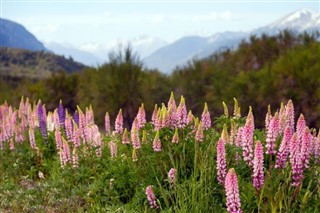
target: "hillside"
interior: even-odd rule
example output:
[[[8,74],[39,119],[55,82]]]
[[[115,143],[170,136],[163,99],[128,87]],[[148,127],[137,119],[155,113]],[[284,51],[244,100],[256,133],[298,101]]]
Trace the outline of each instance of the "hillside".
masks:
[[[66,59],[65,57],[56,55],[51,53],[42,51],[38,52],[20,49],[9,48],[5,48],[1,47],[0,50],[0,75],[3,76],[16,77],[20,78],[23,77],[35,79],[39,79],[49,77],[54,73],[61,72],[71,73],[78,72],[85,68],[86,66],[80,63],[76,62],[71,59]]]
[[[4,47],[17,48],[30,50],[37,51],[46,50],[46,49],[42,43],[31,33],[23,26],[15,22],[0,18],[1,29],[0,32],[0,47]]]

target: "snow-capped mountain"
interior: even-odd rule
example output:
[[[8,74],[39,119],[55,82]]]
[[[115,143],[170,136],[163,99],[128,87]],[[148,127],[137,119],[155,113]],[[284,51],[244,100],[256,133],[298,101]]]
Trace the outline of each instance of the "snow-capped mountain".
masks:
[[[270,34],[276,34],[283,30],[287,29],[296,32],[300,33],[305,31],[309,32],[313,32],[320,29],[320,13],[311,10],[305,9],[301,9],[290,14],[266,26],[257,29],[252,32],[255,34],[265,33]]]
[[[168,73],[172,72],[177,66],[183,66],[189,61],[194,58],[205,58],[217,51],[229,48],[236,48],[242,40],[246,39],[251,35],[260,35],[264,33],[271,35],[276,34],[283,30],[288,29],[294,32],[300,33],[305,31],[308,32],[320,31],[320,13],[311,10],[301,9],[290,14],[266,26],[255,29],[249,32],[229,32],[217,33],[208,37],[201,37],[197,36],[191,37],[184,37],[170,44],[159,49],[143,60],[147,68],[156,68],[163,72]]]

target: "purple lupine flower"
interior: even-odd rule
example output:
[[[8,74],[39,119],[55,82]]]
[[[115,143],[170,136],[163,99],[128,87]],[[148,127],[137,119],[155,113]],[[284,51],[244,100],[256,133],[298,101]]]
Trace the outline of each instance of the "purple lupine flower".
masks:
[[[225,181],[226,201],[227,211],[231,213],[242,213],[240,200],[238,184],[238,179],[236,174],[234,168],[230,168],[226,177]]]
[[[38,118],[40,131],[44,140],[46,141],[47,139],[47,133],[46,120],[45,116],[44,107],[42,105],[41,100],[38,104],[37,111],[38,109]]]
[[[156,125],[156,124],[158,113],[158,107],[156,103],[152,114],[151,121],[151,122],[155,127]]]
[[[217,159],[216,164],[217,162],[217,178],[220,184],[222,185],[224,184],[227,171],[226,160],[226,154],[225,145],[225,141],[220,138],[217,144]]]
[[[79,114],[77,110],[74,112],[73,119],[78,127],[79,125]]]
[[[60,126],[64,127],[64,124],[66,116],[65,112],[66,113],[62,103],[62,100],[60,100],[58,107],[59,122]]]
[[[267,132],[266,145],[266,149],[267,147],[266,153],[272,155],[272,154],[276,154],[275,145],[276,140],[279,133],[279,116],[277,112],[274,117],[271,120],[268,126]]]
[[[303,167],[301,154],[300,150],[300,146],[297,134],[295,133],[294,133],[290,141],[290,153],[289,158],[290,156],[290,162],[292,170],[292,186],[294,186],[299,187],[302,181],[303,177]]]
[[[130,144],[130,141],[129,140],[127,128],[125,128],[122,136],[122,144]]]
[[[145,192],[149,203],[151,208],[156,209],[157,209],[160,207],[157,205],[156,198],[152,189],[152,186],[150,185],[146,187],[146,191]]]
[[[205,103],[203,112],[201,117],[202,127],[205,130],[209,129],[211,126],[211,120],[210,113],[208,109],[207,103]]]
[[[176,169],[172,168],[171,168],[168,173],[168,178],[170,183],[172,187],[174,187],[176,179],[176,175],[175,177],[176,173]]]
[[[116,158],[117,156],[117,144],[115,142],[111,141],[110,143],[109,141],[109,146],[111,157],[112,158]]]
[[[294,130],[294,106],[292,100],[289,100],[285,108],[286,125],[287,126],[289,126],[292,130],[293,132]]]
[[[153,143],[153,150],[156,152],[160,152],[162,150],[161,147],[161,143],[159,135],[159,130],[157,130]]]
[[[187,110],[184,97],[182,95],[181,98],[179,105],[177,109],[176,118],[177,116],[177,124],[178,128],[184,128],[187,124]]]
[[[106,135],[110,135],[111,130],[110,129],[110,117],[108,112],[106,112],[105,117],[105,127]]]
[[[306,125],[306,122],[304,117],[303,114],[300,114],[299,118],[298,119],[296,127],[296,131],[298,139],[298,140],[302,140],[303,133],[305,129]]]
[[[248,166],[252,166],[253,164],[253,144],[254,126],[254,118],[252,113],[252,109],[251,106],[247,117],[246,120],[245,126],[243,127],[242,134],[242,142],[241,147],[242,145],[243,155],[244,159]]]
[[[123,131],[123,120],[122,109],[120,109],[115,121],[115,131],[116,133],[121,134]]]
[[[275,167],[276,168],[284,168],[286,167],[286,163],[289,153],[289,144],[293,133],[291,127],[289,126],[287,126],[284,132],[284,134],[281,142],[280,147],[278,151],[277,156]]]
[[[262,187],[264,183],[264,165],[263,167],[264,156],[263,147],[260,141],[256,141],[256,142],[254,154],[253,169],[253,184],[255,188],[259,191]]]
[[[175,130],[172,140],[172,143],[177,144],[178,144],[179,140],[179,135],[178,130],[176,127]]]
[[[311,150],[312,140],[312,136],[308,127],[305,127],[305,128],[302,135],[301,146],[301,157],[302,163],[304,167],[305,168],[309,168],[309,163]]]
[[[195,136],[195,140],[200,143],[203,142],[204,135],[203,132],[202,122],[200,121],[198,125],[197,130]]]

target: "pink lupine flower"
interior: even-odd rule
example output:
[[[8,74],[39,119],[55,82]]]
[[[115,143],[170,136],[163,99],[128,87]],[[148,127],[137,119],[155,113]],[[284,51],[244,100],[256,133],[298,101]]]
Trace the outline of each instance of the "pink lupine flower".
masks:
[[[309,164],[310,156],[312,141],[312,136],[308,127],[305,127],[305,128],[302,135],[301,148],[301,157],[302,163],[304,167],[305,168],[309,168]]]
[[[226,157],[225,142],[224,140],[220,138],[217,144],[217,162],[216,160],[217,166],[217,178],[220,184],[222,185],[224,184],[227,171],[226,161]]]
[[[53,116],[53,121],[55,129],[60,129],[60,123],[59,116],[56,108],[53,113],[53,114],[52,118]]]
[[[116,158],[117,156],[117,144],[115,142],[111,141],[110,143],[109,141],[109,145],[110,153],[112,158]]]
[[[259,191],[262,187],[264,183],[264,168],[263,164],[264,160],[264,156],[263,147],[260,141],[256,141],[256,142],[254,154],[253,169],[253,184],[255,188]]]
[[[120,109],[118,114],[116,118],[115,125],[115,132],[119,134],[121,134],[123,131],[123,122],[122,109]]]
[[[170,98],[168,102],[167,107],[168,111],[165,113],[167,116],[167,122],[168,122],[166,126],[168,126],[172,128],[176,127],[177,118],[176,115],[177,109],[175,100],[173,92],[171,92]]]
[[[226,201],[227,211],[231,213],[242,213],[240,200],[238,184],[238,179],[236,174],[234,168],[230,168],[226,177],[225,181]]]
[[[75,147],[79,147],[81,143],[80,141],[81,131],[77,126],[74,120],[73,122],[73,134],[72,138],[73,136],[72,140],[74,144]]]
[[[302,181],[303,177],[303,167],[301,154],[300,149],[299,141],[296,133],[294,133],[290,141],[290,162],[292,170],[292,181],[293,179],[292,186],[294,186],[299,187]]]
[[[160,152],[162,150],[161,147],[161,142],[159,136],[159,130],[157,130],[153,143],[153,150],[156,152]]]
[[[195,135],[195,139],[196,141],[201,143],[202,142],[203,142],[204,135],[203,134],[202,122],[200,121],[198,125],[198,127]]]
[[[98,131],[96,132],[95,132],[93,137],[94,143],[95,148],[96,146],[96,155],[97,157],[101,157],[102,155],[102,146],[101,135],[99,131]]]
[[[194,117],[194,115],[193,115],[191,110],[190,110],[187,117],[187,124],[189,124],[193,121]]]
[[[63,166],[64,166],[69,162],[71,161],[70,151],[69,146],[67,141],[62,137],[63,146],[62,151],[63,155],[62,153],[62,158]]]
[[[76,147],[73,148],[72,157],[72,163],[74,168],[78,168],[79,164],[78,159],[78,155],[76,151]]]
[[[211,126],[211,120],[210,113],[208,109],[207,103],[205,103],[203,112],[201,117],[202,127],[205,130],[209,129]]]
[[[9,148],[10,150],[14,150],[15,149],[14,140],[12,137],[10,141]]]
[[[275,145],[276,145],[275,143],[279,133],[279,116],[277,112],[274,117],[271,120],[268,126],[267,132],[266,145],[266,149],[267,147],[266,153],[272,155],[272,154],[276,154]]]
[[[106,135],[110,135],[111,131],[110,126],[110,117],[108,112],[106,112],[105,117],[105,127]]]
[[[152,187],[151,185],[150,185],[146,187],[146,191],[145,192],[149,203],[151,208],[156,209],[157,209],[160,207],[157,205],[156,198],[153,192]]]
[[[252,166],[253,164],[252,159],[253,161],[253,144],[254,126],[254,118],[253,116],[251,106],[246,120],[245,126],[243,127],[242,134],[242,143],[243,157],[248,166]]]
[[[303,114],[300,114],[300,115],[298,119],[296,127],[296,131],[298,139],[298,140],[302,140],[302,136],[306,126],[306,122],[304,117]]]
[[[281,143],[280,146],[279,150],[277,154],[277,157],[276,161],[275,168],[284,168],[286,167],[286,163],[289,153],[289,144],[293,133],[291,127],[289,126],[287,126],[284,132],[283,138]]]
[[[236,139],[237,129],[237,127],[233,119],[231,119],[230,128],[230,133],[229,142],[230,144],[234,144]]]
[[[179,140],[179,137],[178,130],[176,127],[175,130],[172,140],[172,143],[177,144],[178,144]]]
[[[127,128],[125,128],[122,136],[122,144],[130,144],[130,141],[129,140]]]
[[[287,121],[286,114],[286,109],[284,105],[283,104],[282,102],[281,105],[279,112],[279,134],[282,134],[284,132],[287,125],[286,122],[287,122],[286,119]]]
[[[172,187],[174,187],[176,179],[176,175],[175,177],[176,173],[176,169],[172,168],[171,168],[168,173],[168,178],[170,183]]]
[[[286,125],[287,126],[289,126],[292,130],[293,132],[294,130],[294,106],[292,100],[289,100],[285,108]]]
[[[151,121],[151,122],[155,127],[156,125],[156,124],[158,113],[158,107],[156,103],[152,114]]]
[[[178,106],[176,115],[177,119],[177,124],[178,128],[184,128],[187,124],[187,110],[184,97],[182,95],[181,98],[179,106]]]
[[[55,137],[56,145],[56,149],[59,150],[62,148],[62,139],[61,134],[58,128],[56,128],[55,131]]]
[[[155,130],[160,130],[162,127],[162,121],[161,123],[162,114],[161,116],[162,113],[160,109],[157,111],[157,114],[156,119],[154,125]]]
[[[239,127],[237,131],[235,140],[235,144],[237,147],[241,147],[242,143],[242,138],[243,132],[242,134],[243,128],[244,127]]]
[[[139,128],[142,128],[146,123],[146,115],[144,107],[144,104],[142,103],[140,108],[139,109],[137,117],[138,121]]]
[[[266,130],[269,129],[269,125],[272,119],[271,108],[269,104],[268,106],[268,111],[265,118],[265,128]]]
[[[131,139],[133,148],[138,149],[142,148],[141,147],[140,139],[139,136],[139,132],[136,127],[137,126],[133,126],[131,132]]]
[[[72,119],[66,111],[65,123],[64,121],[64,123],[66,136],[68,141],[71,141],[73,137],[73,126]]]
[[[36,147],[35,137],[34,132],[34,128],[33,130],[30,126],[29,131],[29,141],[32,149],[35,149]]]

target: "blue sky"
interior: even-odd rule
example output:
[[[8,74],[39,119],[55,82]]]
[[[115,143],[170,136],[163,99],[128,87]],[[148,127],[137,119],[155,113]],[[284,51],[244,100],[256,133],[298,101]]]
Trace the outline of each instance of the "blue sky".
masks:
[[[209,35],[216,32],[231,31],[247,31],[270,23],[296,10],[303,8],[309,9],[320,12],[320,0],[316,1],[242,1],[238,0],[230,1],[136,1],[110,1],[106,0],[94,1],[70,0],[66,1],[58,0],[39,0],[35,1],[23,0],[0,0],[1,10],[1,17],[15,21],[22,24],[38,38],[42,41],[52,41],[60,43],[66,42],[75,45],[81,45],[87,43],[96,43],[105,44],[111,41],[119,39],[131,39],[142,35],[155,36],[167,41],[172,41],[186,35]]]

